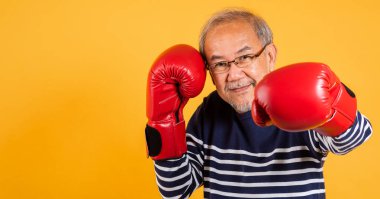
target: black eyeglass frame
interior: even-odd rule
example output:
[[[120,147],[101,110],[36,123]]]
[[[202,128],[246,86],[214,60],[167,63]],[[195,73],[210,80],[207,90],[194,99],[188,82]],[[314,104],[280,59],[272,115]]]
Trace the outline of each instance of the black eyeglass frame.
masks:
[[[237,61],[243,57],[248,57],[252,60],[251,61],[258,57],[263,53],[265,49],[270,43],[268,43],[264,45],[261,50],[254,54],[247,54],[237,57],[231,61],[222,61],[215,63],[211,65],[210,66],[207,62],[206,64],[206,68],[212,72],[215,73],[213,69],[217,64],[221,64],[222,63],[227,64],[227,70],[220,72],[215,72],[219,74],[221,73],[224,73],[229,71],[232,63],[234,63],[237,67],[242,68],[246,67],[249,65],[243,66],[239,65],[239,61]]]

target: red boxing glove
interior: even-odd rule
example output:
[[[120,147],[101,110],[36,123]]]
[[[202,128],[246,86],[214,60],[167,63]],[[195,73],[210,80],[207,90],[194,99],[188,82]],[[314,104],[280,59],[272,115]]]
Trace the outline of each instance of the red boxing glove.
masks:
[[[254,122],[260,126],[267,126],[273,124],[286,131],[294,132],[312,129],[323,135],[330,136],[338,136],[352,126],[356,116],[357,106],[355,94],[343,84],[327,65],[319,63],[297,63],[281,68],[266,75],[257,85],[254,93],[255,97],[253,103],[251,112]]]
[[[145,130],[148,154],[155,160],[161,160],[165,159],[178,158],[187,152],[185,125],[183,114],[183,109],[189,99],[198,95],[202,90],[205,83],[206,73],[203,59],[197,50],[190,46],[181,44],[174,46],[166,50],[156,59],[149,72],[147,86],[147,112],[148,122]]]

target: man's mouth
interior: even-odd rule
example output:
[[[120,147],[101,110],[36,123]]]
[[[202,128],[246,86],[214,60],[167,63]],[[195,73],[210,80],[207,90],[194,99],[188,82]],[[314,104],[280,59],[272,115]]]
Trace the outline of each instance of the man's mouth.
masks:
[[[251,85],[252,84],[247,84],[249,85],[246,85],[234,88],[229,89],[230,91],[237,92],[242,92],[248,89]]]
[[[252,86],[254,87],[256,85],[255,81],[250,81],[252,82],[238,83],[240,82],[236,83],[230,84],[226,86],[226,91],[229,92],[243,92],[247,90]]]

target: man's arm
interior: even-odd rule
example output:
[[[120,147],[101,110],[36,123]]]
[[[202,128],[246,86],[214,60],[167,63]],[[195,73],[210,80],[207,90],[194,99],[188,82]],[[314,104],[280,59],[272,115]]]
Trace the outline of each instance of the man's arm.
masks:
[[[200,123],[195,121],[197,120],[199,111],[198,110],[190,120],[187,129],[187,145],[188,151],[180,158],[171,160],[167,160],[155,161],[155,167],[157,183],[161,194],[164,198],[186,198],[190,196],[197,188],[203,184],[203,165],[204,161],[203,142],[200,137],[196,132],[200,132],[200,129],[196,125]]]
[[[342,155],[346,154],[354,149],[359,146],[371,137],[372,133],[372,127],[370,123],[367,118],[358,111],[356,117],[354,124],[347,130],[343,133],[336,137],[326,136],[320,134],[313,130],[309,130],[309,138],[314,151],[326,155],[329,151],[335,154]]]
[[[372,127],[367,119],[357,111],[357,103],[355,94],[347,86],[343,84],[331,69],[325,64],[309,62],[294,64],[281,68],[269,74],[263,78],[255,88],[255,98],[252,109],[252,115],[255,122],[259,125],[264,126],[273,124],[284,130],[292,132],[298,132],[308,130],[310,139],[314,150],[326,155],[328,151],[338,154],[344,154],[350,151],[365,141],[370,137],[372,131]]]
[[[197,96],[203,88],[206,76],[204,62],[198,51],[192,47],[187,45],[176,45],[163,52],[156,60],[153,64],[148,74],[147,95],[147,113],[148,121],[145,131],[147,144],[148,154],[155,162],[155,167],[158,187],[161,193],[164,198],[187,198],[199,185],[202,178],[201,166],[203,162],[197,162],[199,151],[196,140],[192,139],[186,138],[185,121],[183,114],[184,107],[190,98]]]
[[[195,142],[193,142],[191,137],[188,137],[188,153],[183,155],[181,158],[177,159],[169,160],[155,161],[155,167],[157,183],[160,192],[163,198],[188,198],[203,182],[202,167],[203,169],[203,156],[197,150],[195,145],[194,147]]]

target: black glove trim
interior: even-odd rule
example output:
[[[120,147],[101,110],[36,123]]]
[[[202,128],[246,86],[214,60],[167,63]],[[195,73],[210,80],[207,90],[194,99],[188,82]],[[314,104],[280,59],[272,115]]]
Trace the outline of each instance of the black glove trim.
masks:
[[[147,147],[148,147],[148,155],[152,157],[159,155],[161,151],[162,147],[162,140],[159,131],[154,128],[149,126],[150,125],[146,125],[145,131]]]
[[[342,84],[345,88],[348,94],[353,98],[357,97],[356,96],[354,92],[350,89],[343,83]]]

